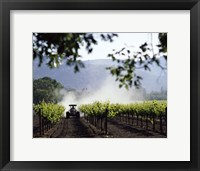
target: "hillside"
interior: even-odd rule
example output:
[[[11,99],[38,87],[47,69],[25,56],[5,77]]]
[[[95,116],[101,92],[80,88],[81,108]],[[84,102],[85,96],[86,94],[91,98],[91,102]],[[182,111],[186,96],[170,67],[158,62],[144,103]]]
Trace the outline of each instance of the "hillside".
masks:
[[[44,64],[40,67],[39,68],[36,61],[33,62],[33,78],[36,79],[41,78],[47,76],[57,80],[59,82],[66,88],[71,88],[79,90],[85,89],[90,90],[94,90],[99,88],[104,85],[105,80],[114,80],[108,70],[104,69],[107,67],[113,65],[112,61],[108,59],[104,59],[100,60],[92,60],[84,61],[85,68],[81,69],[79,73],[74,73],[73,67],[66,66],[65,64],[62,65],[58,68],[53,69],[49,69],[48,66],[44,65]],[[156,66],[152,66],[151,68],[151,72],[143,70],[136,70],[137,74],[143,77],[142,83],[142,87],[146,89],[147,92],[156,91],[160,91],[161,87],[162,87],[167,90],[167,71],[163,72],[160,68]]]

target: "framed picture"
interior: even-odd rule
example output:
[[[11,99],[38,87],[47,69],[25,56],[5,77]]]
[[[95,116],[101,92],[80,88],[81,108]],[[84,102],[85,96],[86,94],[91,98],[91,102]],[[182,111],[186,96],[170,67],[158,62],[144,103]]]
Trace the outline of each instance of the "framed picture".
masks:
[[[133,0],[125,2],[121,1],[85,1],[75,2],[64,0],[57,1],[51,0],[44,0],[40,1],[32,0],[23,1],[17,0],[11,1],[0,1],[0,9],[1,13],[0,22],[2,26],[0,32],[0,52],[1,118],[1,142],[0,150],[1,160],[0,164],[1,170],[82,170],[87,169],[100,170],[156,170],[200,170],[199,122],[198,93],[199,41],[199,30],[200,4],[198,0],[172,1],[166,0],[162,2],[150,1],[137,1]]]

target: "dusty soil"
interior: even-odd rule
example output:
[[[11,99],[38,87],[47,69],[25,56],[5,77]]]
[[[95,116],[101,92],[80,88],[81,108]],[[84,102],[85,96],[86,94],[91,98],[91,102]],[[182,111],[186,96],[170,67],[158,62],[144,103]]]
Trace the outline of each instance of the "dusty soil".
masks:
[[[41,137],[48,138],[166,138],[166,135],[163,135],[157,132],[154,132],[150,130],[147,130],[138,126],[133,125],[120,122],[117,120],[109,120],[108,123],[108,131],[107,135],[104,135],[101,131],[97,129],[92,125],[86,122],[87,121],[83,118],[73,118],[73,117],[68,119],[64,118],[61,119],[60,122],[55,125],[49,130],[45,132],[45,134]],[[37,116],[34,116],[33,121],[33,137],[40,137],[39,132],[39,120]]]
[[[41,137],[52,138],[88,138],[97,137],[95,138],[101,137],[101,132],[91,125],[86,123],[84,119],[82,118],[75,118],[73,117],[68,119],[64,118],[61,119],[60,122],[53,126],[50,130],[46,131],[44,135]],[[39,132],[39,119],[40,118],[36,117],[34,119],[33,133],[34,137],[40,137]]]
[[[126,124],[119,122],[115,120],[109,120],[108,123],[108,133],[107,137],[114,138],[166,138],[166,136],[156,132],[150,131],[152,130],[147,130],[143,128],[137,127],[139,126],[134,126],[130,124]]]

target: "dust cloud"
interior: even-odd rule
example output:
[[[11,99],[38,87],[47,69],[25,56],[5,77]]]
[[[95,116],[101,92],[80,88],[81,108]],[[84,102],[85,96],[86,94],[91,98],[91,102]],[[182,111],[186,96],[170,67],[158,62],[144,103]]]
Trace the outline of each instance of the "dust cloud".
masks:
[[[92,103],[96,101],[98,101],[103,102],[108,101],[111,103],[131,103],[140,100],[144,100],[144,96],[143,94],[144,92],[139,89],[132,88],[127,90],[127,89],[123,88],[125,87],[119,88],[119,83],[115,81],[113,77],[112,76],[108,77],[107,77],[103,83],[98,87],[101,87],[95,90],[89,90],[86,88],[80,91],[68,91],[63,89],[59,92],[63,95],[63,100],[59,103],[62,104],[68,111],[69,107],[69,104],[77,104],[77,106],[84,104]]]

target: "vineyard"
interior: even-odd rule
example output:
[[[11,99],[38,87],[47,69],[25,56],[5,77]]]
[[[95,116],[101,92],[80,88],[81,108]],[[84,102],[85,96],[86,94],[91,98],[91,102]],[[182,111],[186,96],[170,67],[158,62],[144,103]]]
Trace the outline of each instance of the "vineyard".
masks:
[[[38,114],[39,118],[40,136],[44,134],[45,130],[48,130],[52,128],[55,124],[59,122],[65,110],[66,109],[62,106],[57,104],[41,102],[42,103],[33,106],[34,111]]]
[[[64,114],[65,108],[59,104],[42,103],[34,106],[34,111],[38,114],[39,118],[39,128],[40,136],[46,135],[48,137],[167,137],[167,101],[147,101],[128,104],[113,104],[109,102],[97,102],[99,101],[89,104],[84,104],[79,106],[79,111],[84,115],[80,119],[74,118],[67,119]],[[60,129],[60,135],[58,132]],[[76,130],[73,132],[72,130]]]
[[[134,120],[136,121],[136,125],[139,126],[139,121],[141,127],[144,128],[149,129],[152,125],[152,130],[156,132],[156,122],[159,122],[160,128],[160,133],[164,133],[163,130],[164,124],[166,128],[167,120],[167,105],[166,101],[148,101],[146,102],[137,103],[129,104],[111,104],[108,102],[104,103],[98,102],[94,102],[93,104],[81,105],[79,109],[80,109],[80,111],[84,113],[84,116],[88,122],[92,124],[96,127],[101,129],[102,130],[107,134],[107,121],[110,120],[119,120],[120,122],[124,122],[128,124],[132,124],[133,126]],[[165,128],[165,132],[166,134],[166,130]]]

